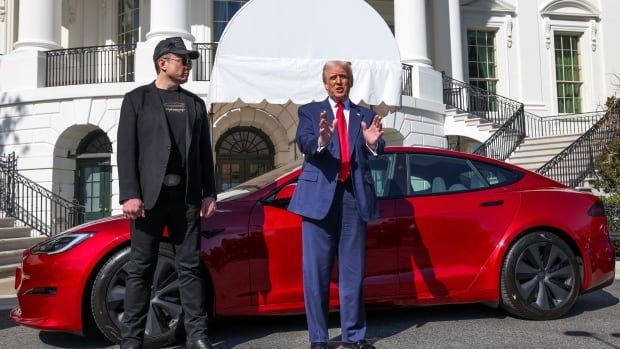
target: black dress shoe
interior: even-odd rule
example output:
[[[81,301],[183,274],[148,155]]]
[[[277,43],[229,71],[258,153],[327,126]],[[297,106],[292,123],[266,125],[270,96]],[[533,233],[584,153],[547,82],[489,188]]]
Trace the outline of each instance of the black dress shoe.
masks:
[[[376,347],[365,339],[352,343],[343,343],[344,348],[361,349],[376,349]]]
[[[192,340],[187,342],[186,345],[186,349],[214,349],[214,347],[211,343],[208,338],[201,338],[203,339]]]
[[[310,349],[328,349],[327,343],[323,342],[318,342],[314,343],[311,343]]]

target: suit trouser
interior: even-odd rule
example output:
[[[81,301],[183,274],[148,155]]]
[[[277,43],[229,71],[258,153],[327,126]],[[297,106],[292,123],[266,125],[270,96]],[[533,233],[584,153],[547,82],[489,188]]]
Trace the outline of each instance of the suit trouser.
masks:
[[[200,260],[200,230],[199,207],[185,203],[184,190],[186,186],[182,183],[174,187],[163,187],[155,206],[144,213],[146,217],[132,220],[130,261],[126,268],[127,276],[126,281],[125,310],[123,315],[121,332],[124,343],[143,342],[146,321],[151,297],[151,287],[158,254],[160,241],[164,226],[168,227],[170,239],[175,249],[175,263],[179,281],[179,293],[185,320],[184,324],[188,339],[193,340],[207,337],[207,317],[205,305],[205,286],[202,278],[202,268]]]
[[[323,220],[316,220],[304,217],[302,223],[303,269],[304,297],[310,342],[327,342],[329,338],[327,328],[329,305],[329,288],[331,271],[336,253],[338,257],[340,312],[342,335],[342,342],[355,342],[365,338],[366,332],[366,326],[363,299],[363,279],[364,275],[366,224],[359,215],[350,179],[346,182],[338,184],[333,202],[328,214]]]

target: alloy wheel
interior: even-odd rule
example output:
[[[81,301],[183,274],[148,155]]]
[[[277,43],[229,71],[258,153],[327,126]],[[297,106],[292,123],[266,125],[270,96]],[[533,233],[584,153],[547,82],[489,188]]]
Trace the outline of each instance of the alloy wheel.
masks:
[[[518,258],[515,268],[515,280],[518,291],[523,300],[531,306],[543,310],[549,310],[557,308],[561,306],[568,300],[575,285],[576,277],[570,258],[566,253],[552,242],[541,242],[531,245],[524,250]]]

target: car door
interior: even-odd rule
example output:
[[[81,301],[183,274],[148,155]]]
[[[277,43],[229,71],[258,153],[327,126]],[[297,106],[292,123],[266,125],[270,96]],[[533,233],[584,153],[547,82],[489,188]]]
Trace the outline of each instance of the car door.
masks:
[[[301,232],[301,217],[288,211],[287,207],[297,182],[292,181],[271,194],[256,206],[251,215],[250,222],[250,235],[254,246],[263,252],[254,254],[250,264],[252,292],[255,304],[267,308],[287,309],[303,303],[302,255]],[[395,160],[393,153],[371,160],[370,165],[378,193],[378,208],[381,216],[368,224],[366,246],[366,276],[364,282],[364,293],[367,298],[394,296],[398,295],[398,265],[397,261],[398,237],[392,226],[395,222],[393,218],[393,201],[387,197],[386,186],[391,179],[390,175],[394,172]],[[331,288],[332,302],[338,299],[338,272],[335,264],[331,279]]]
[[[407,295],[414,302],[455,295],[459,292],[469,289],[482,267],[496,247],[518,208],[519,197],[505,190],[500,183],[493,183],[492,177],[482,175],[473,162],[463,158],[432,154],[407,154],[408,177],[411,186],[409,196],[395,203],[399,228],[403,232],[399,250],[399,266],[400,294]]]

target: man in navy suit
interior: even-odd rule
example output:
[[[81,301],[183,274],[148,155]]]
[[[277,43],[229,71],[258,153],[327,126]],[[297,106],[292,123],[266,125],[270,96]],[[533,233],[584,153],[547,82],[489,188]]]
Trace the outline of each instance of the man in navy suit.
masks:
[[[329,61],[323,67],[323,83],[329,97],[324,101],[305,104],[298,109],[299,123],[296,136],[297,143],[304,156],[303,170],[299,177],[296,189],[289,205],[289,210],[302,216],[303,271],[304,295],[311,349],[326,349],[329,338],[327,330],[330,276],[334,259],[338,255],[340,307],[342,339],[344,347],[360,349],[375,349],[366,339],[366,325],[363,300],[363,284],[365,256],[366,223],[377,216],[375,187],[367,159],[382,153],[384,146],[381,118],[368,109],[354,104],[349,99],[349,91],[353,84],[353,76],[350,62]]]

